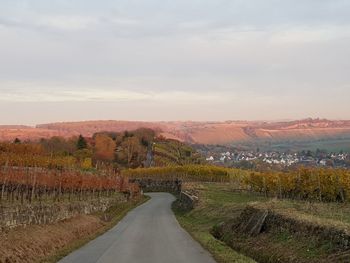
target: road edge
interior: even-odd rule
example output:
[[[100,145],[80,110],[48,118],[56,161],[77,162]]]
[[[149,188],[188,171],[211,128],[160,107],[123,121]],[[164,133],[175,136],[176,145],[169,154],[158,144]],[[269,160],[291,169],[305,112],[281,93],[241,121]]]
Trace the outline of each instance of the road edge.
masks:
[[[67,244],[67,246],[57,251],[53,254],[42,260],[38,261],[40,263],[55,263],[57,262],[74,251],[82,247],[91,241],[102,235],[118,224],[130,211],[139,206],[145,203],[150,200],[150,197],[143,195],[139,200],[129,201],[119,212],[112,217],[110,221],[106,223],[106,225],[99,229],[93,234],[80,239],[75,240],[73,243]],[[96,214],[98,216],[100,215]]]

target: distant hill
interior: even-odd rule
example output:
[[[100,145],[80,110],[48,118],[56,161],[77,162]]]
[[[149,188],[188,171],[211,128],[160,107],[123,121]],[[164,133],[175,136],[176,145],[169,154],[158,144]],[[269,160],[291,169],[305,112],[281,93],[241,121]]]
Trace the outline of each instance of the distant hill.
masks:
[[[313,141],[328,140],[350,138],[350,121],[335,121],[323,119],[306,119],[302,120],[278,122],[248,121],[205,122],[180,121],[178,122],[151,122],[129,121],[97,121],[69,122],[45,124],[38,125],[34,128],[19,126],[12,127],[0,126],[0,140],[12,140],[17,137],[21,139],[37,139],[42,137],[59,136],[67,137],[82,134],[85,136],[92,136],[95,132],[110,131],[119,132],[127,130],[134,130],[143,127],[155,130],[158,135],[162,135],[166,138],[174,139],[188,143],[207,144],[221,144],[244,143],[267,142],[302,141]]]

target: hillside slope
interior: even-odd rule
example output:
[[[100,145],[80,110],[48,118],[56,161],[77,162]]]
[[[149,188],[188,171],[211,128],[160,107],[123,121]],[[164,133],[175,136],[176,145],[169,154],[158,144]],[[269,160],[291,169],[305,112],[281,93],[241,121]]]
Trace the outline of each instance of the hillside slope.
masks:
[[[317,140],[341,138],[350,138],[350,121],[334,121],[322,119],[306,119],[297,121],[281,122],[238,121],[214,122],[150,122],[128,121],[96,121],[74,122],[45,124],[37,125],[36,128],[26,127],[0,127],[0,140],[12,140],[17,137],[24,139],[35,139],[57,135],[67,137],[80,134],[87,136],[92,136],[95,132],[108,131],[120,132],[127,130],[134,130],[142,127],[154,129],[159,134],[167,138],[174,139],[190,143],[209,144],[225,144],[237,142],[276,141],[290,141]]]

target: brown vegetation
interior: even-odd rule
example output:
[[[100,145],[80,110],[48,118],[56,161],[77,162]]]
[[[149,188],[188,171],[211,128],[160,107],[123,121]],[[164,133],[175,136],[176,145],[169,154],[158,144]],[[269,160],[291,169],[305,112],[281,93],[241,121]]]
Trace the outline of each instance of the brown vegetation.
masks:
[[[0,262],[39,262],[45,257],[52,255],[53,251],[64,248],[68,244],[73,242],[83,237],[91,235],[97,230],[103,226],[103,221],[96,216],[86,215],[82,215],[53,225],[36,225],[28,227],[9,231],[8,233],[1,233],[0,237]]]
[[[103,213],[98,213],[91,215],[80,215],[76,217],[56,223],[47,225],[32,225],[29,227],[19,227],[6,232],[0,232],[0,263],[5,263],[9,262],[14,263],[55,262],[73,250],[83,245],[87,242],[106,231],[113,226],[131,209],[146,200],[142,198],[131,201],[120,203],[112,207]]]
[[[135,187],[130,185],[126,178],[114,175],[104,176],[78,172],[41,169],[24,168],[16,167],[6,167],[0,167],[0,185],[1,187],[0,202],[30,202],[38,201],[40,202],[49,200],[60,201],[67,198],[70,202],[73,199],[85,200],[89,198],[104,196],[108,196],[113,192],[122,192],[129,191]]]

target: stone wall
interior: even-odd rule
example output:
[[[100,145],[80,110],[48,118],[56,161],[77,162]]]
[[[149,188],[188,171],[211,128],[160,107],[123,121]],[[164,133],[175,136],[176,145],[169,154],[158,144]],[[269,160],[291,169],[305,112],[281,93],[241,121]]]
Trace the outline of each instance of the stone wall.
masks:
[[[163,180],[143,179],[130,179],[129,182],[132,183],[138,183],[141,188],[144,192],[168,192],[176,194],[178,194],[181,192],[181,188],[182,182],[179,180]]]
[[[194,208],[198,201],[198,197],[189,193],[190,192],[181,192],[179,196],[178,203],[178,204],[182,209],[186,210],[190,210]]]
[[[268,209],[262,209],[249,204],[238,218],[229,220],[218,225],[213,228],[212,233],[216,238],[226,241],[230,244],[233,244],[232,240],[228,239],[228,236],[236,236],[257,237],[262,233],[273,233],[277,234],[282,233],[289,233],[290,236],[294,236],[296,240],[307,237],[310,240],[316,245],[321,246],[326,243],[331,244],[333,248],[341,251],[350,250],[350,234],[343,228],[333,225],[327,225],[300,219],[296,216],[295,218],[290,215],[281,214],[276,211]]]
[[[113,198],[102,198],[94,200],[56,203],[50,204],[43,203],[43,204],[3,206],[0,206],[0,231],[19,226],[24,226],[34,224],[48,224],[71,218],[81,214],[89,214],[97,212],[103,212],[112,206],[119,202],[127,201],[124,197],[115,197]]]

